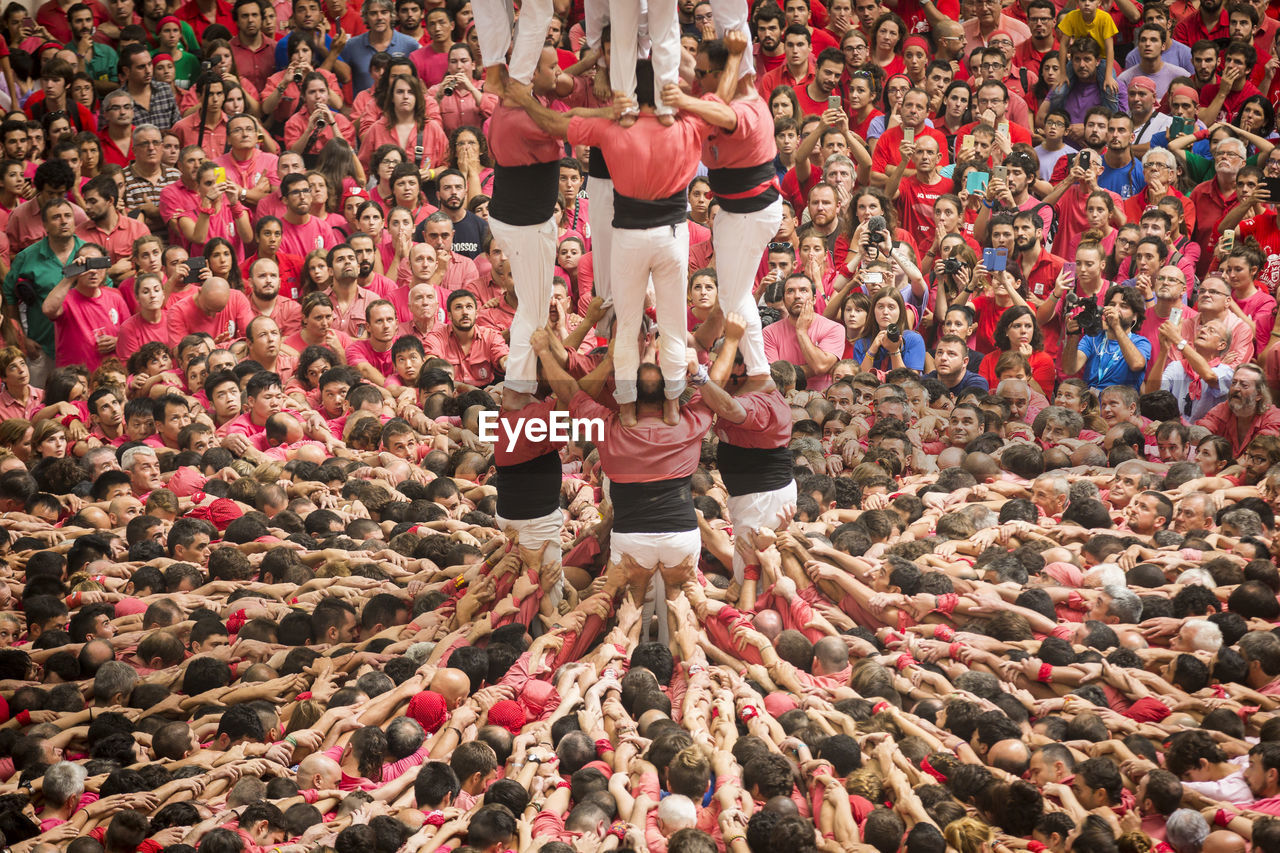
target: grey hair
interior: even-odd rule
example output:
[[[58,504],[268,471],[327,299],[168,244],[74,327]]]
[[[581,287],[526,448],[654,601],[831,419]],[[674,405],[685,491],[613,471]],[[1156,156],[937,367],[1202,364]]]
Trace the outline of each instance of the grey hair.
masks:
[[[1222,645],[1223,639],[1220,627],[1214,623],[1203,619],[1193,619],[1184,623],[1184,627],[1190,629],[1191,637],[1191,643],[1196,651],[1205,651],[1216,654]]]
[[[1109,585],[1103,588],[1104,593],[1111,599],[1108,614],[1116,617],[1122,624],[1135,624],[1140,621],[1142,610],[1142,602],[1136,593],[1123,586],[1115,585]]]
[[[132,106],[133,102],[132,97],[123,87],[110,92],[103,96],[102,103],[104,107],[109,102],[115,100],[128,100]]]
[[[1100,492],[1096,484],[1087,480],[1078,480],[1070,485],[1069,497],[1070,501],[1074,502],[1089,499],[1096,499],[1100,497]]]
[[[415,642],[405,651],[404,656],[416,665],[420,665],[426,662],[433,652],[435,647],[435,643],[425,642]]]
[[[1059,497],[1064,497],[1068,495],[1070,491],[1070,483],[1066,477],[1059,474],[1050,474],[1041,475],[1034,482],[1041,482],[1052,488]]]
[[[1237,152],[1242,158],[1247,157],[1247,149],[1244,142],[1234,136],[1230,136],[1219,142],[1218,147],[1219,151],[1223,150],[1228,144],[1237,149]]]
[[[95,675],[93,683],[93,692],[95,701],[104,703],[109,701],[118,694],[122,694],[127,699],[139,679],[136,670],[127,664],[120,661],[107,661],[100,666]]]
[[[43,774],[43,792],[46,802],[60,807],[69,799],[83,793],[87,772],[83,766],[71,762],[64,761],[56,763]]]
[[[1184,505],[1187,501],[1196,501],[1200,503],[1203,515],[1212,518],[1216,513],[1218,509],[1218,505],[1216,500],[1211,494],[1199,492],[1193,492],[1181,500]],[[1280,479],[1280,473],[1278,473],[1278,479]]]
[[[1199,853],[1210,832],[1209,824],[1200,813],[1191,809],[1181,808],[1172,813],[1166,820],[1166,841],[1179,853]]]
[[[156,455],[153,449],[147,446],[136,446],[125,451],[121,458],[121,468],[124,470],[131,470],[139,456],[150,456],[155,457]]]
[[[1251,536],[1258,536],[1263,534],[1263,526],[1259,516],[1255,511],[1245,508],[1238,508],[1225,513],[1220,520],[1220,525],[1230,525],[1236,528],[1240,537]]]
[[[1169,168],[1176,169],[1176,161],[1173,155],[1167,149],[1159,148],[1151,148],[1141,160],[1144,169],[1152,163],[1156,161],[1160,161]]]
[[[156,125],[148,123],[136,125],[132,132],[132,138],[135,142],[141,133],[153,131],[161,135],[162,139],[164,132]]]
[[[361,16],[363,20],[366,12],[372,8],[379,7],[389,11],[394,11],[394,6],[391,0],[366,0],[362,7]]]
[[[848,165],[851,171],[856,175],[856,167],[852,160],[846,155],[839,153],[834,153],[827,158],[823,165],[823,171],[824,177],[829,169],[834,165],[840,164],[844,164]]]

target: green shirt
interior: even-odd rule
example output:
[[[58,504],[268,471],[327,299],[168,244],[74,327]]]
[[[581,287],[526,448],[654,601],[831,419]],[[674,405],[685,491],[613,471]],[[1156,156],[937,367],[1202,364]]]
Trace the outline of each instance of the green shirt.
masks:
[[[86,73],[96,81],[104,80],[117,81],[118,67],[118,54],[114,49],[107,45],[95,41],[92,45],[92,56],[86,66]],[[76,52],[76,43],[72,41],[63,47]]]
[[[17,306],[18,314],[29,338],[37,342],[51,359],[55,357],[54,332],[53,321],[47,318],[42,311],[42,303],[62,279],[65,263],[54,254],[46,237],[23,250],[14,259],[10,270],[4,281],[2,290],[4,298],[8,304]],[[36,300],[30,305],[23,304],[16,296],[16,286],[19,278],[25,276],[31,278]],[[85,244],[78,236],[73,238],[72,249],[67,261]]]
[[[1193,184],[1199,184],[1215,177],[1215,170],[1212,158],[1204,157],[1188,150],[1185,155],[1186,163],[1185,171]],[[1257,153],[1249,156],[1246,161],[1246,165],[1257,165]]]

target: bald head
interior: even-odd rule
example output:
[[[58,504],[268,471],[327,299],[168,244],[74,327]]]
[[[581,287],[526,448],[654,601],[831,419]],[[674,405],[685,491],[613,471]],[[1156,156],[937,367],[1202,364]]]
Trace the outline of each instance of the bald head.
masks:
[[[469,696],[470,680],[466,673],[456,668],[445,667],[438,670],[431,682],[429,689],[439,693],[445,697],[447,708],[452,712]]]
[[[824,637],[813,646],[814,662],[813,667],[815,675],[832,675],[840,672],[849,666],[849,650],[843,640],[837,637]]]
[[[298,767],[297,776],[297,783],[300,789],[325,790],[332,790],[336,789],[341,779],[342,771],[337,761],[320,753],[313,753],[303,760]]]
[[[211,277],[205,281],[195,296],[197,306],[208,316],[214,315],[226,308],[230,298],[230,285],[227,280],[217,277]]]
[[[1030,751],[1026,744],[1019,740],[1013,739],[1004,739],[989,747],[987,759],[990,764],[1015,776],[1021,776],[1028,770],[1030,763]]]
[[[753,627],[772,641],[776,639],[783,629],[783,624],[780,616],[775,610],[765,609],[757,613],[752,620]]]
[[[1202,853],[1246,853],[1247,847],[1244,839],[1235,833],[1227,830],[1217,830],[1210,833],[1205,840],[1201,849]]]

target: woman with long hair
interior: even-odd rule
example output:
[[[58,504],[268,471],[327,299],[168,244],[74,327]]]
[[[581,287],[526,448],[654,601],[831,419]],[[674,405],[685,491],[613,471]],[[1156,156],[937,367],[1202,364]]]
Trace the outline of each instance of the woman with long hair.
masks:
[[[73,77],[69,90],[70,99],[80,104],[96,115],[100,110],[100,106],[93,80],[86,72],[78,71]]]
[[[1095,190],[1087,197],[1085,210],[1086,230],[1080,239],[1098,242],[1104,251],[1109,253],[1116,242],[1118,230],[1111,224],[1116,211],[1116,205],[1112,193],[1102,190]]]
[[[943,92],[942,103],[934,124],[935,129],[941,131],[946,138],[948,152],[956,149],[955,142],[961,128],[973,121],[971,107],[973,95],[967,81],[953,81]]]
[[[1265,96],[1260,94],[1249,97],[1242,103],[1232,123],[1236,128],[1262,138],[1267,139],[1273,137],[1276,131],[1276,115],[1275,108]]]
[[[306,163],[312,163],[322,147],[331,140],[339,137],[349,139],[354,137],[355,131],[350,121],[342,114],[333,110],[327,102],[331,93],[329,84],[321,73],[313,71],[305,75],[300,83],[302,102],[297,111],[285,122],[283,140],[288,149],[303,156]]]
[[[1063,68],[1058,51],[1051,51],[1041,58],[1037,72],[1038,76],[1037,81],[1032,87],[1026,98],[1029,112],[1034,116],[1039,106],[1048,96],[1048,95],[1063,79]]]
[[[387,144],[379,147],[371,157],[368,171],[369,177],[369,192],[371,199],[379,204],[386,212],[394,203],[392,199],[391,177],[397,167],[406,160],[405,152],[396,145]]]
[[[793,88],[787,85],[778,85],[769,96],[768,103],[771,115],[775,121],[784,117],[788,117],[798,122],[803,118],[796,93]]]
[[[19,348],[10,346],[0,350],[0,418],[16,418],[31,419],[43,406],[43,391],[32,386],[30,380],[30,371],[24,354]]]
[[[859,365],[861,371],[882,370],[904,367],[920,372],[925,368],[926,349],[922,336],[910,328],[911,319],[897,287],[885,286],[876,291],[871,300],[872,309],[861,336],[853,345],[852,357]]]
[[[329,196],[334,210],[340,211],[341,199],[353,190],[363,187],[367,184],[367,176],[349,141],[340,137],[331,140],[321,149],[317,157],[314,170],[324,176],[329,189]]]
[[[312,293],[322,292],[329,289],[332,285],[332,271],[328,265],[325,251],[317,249],[308,254],[304,260],[298,296],[299,300]]]
[[[910,241],[910,236],[898,227],[896,208],[881,189],[871,187],[861,187],[856,190],[849,204],[847,215],[842,218],[840,231],[833,246],[833,259],[837,269],[845,268],[855,234],[859,226],[874,216],[880,216],[885,219],[890,233],[895,242]]]
[[[236,68],[235,61],[230,42],[224,39],[211,39],[205,41],[202,46],[203,60],[210,68],[202,73],[216,79],[221,79],[224,84],[224,92],[234,84],[239,85],[244,94],[246,111],[256,115],[260,112],[260,99],[258,89],[252,83],[242,77]],[[197,111],[201,102],[201,96],[197,86],[193,85],[182,93],[179,103],[179,108],[183,115]]]
[[[261,102],[261,111],[265,121],[281,126],[300,108],[303,98],[301,86],[307,76],[313,73],[319,73],[329,86],[327,99],[330,109],[339,109],[343,104],[341,88],[332,68],[332,63],[324,48],[316,48],[303,33],[290,33],[286,49],[288,64],[285,68],[268,77],[263,87],[263,98]]]
[[[856,292],[848,295],[843,304],[839,309],[846,336],[844,352],[840,358],[853,360],[854,356],[854,346],[857,341],[862,338],[868,324],[871,313],[871,299],[866,293]]]
[[[408,209],[413,216],[415,226],[424,221],[435,209],[426,202],[422,192],[420,171],[412,163],[406,162],[396,167],[391,177],[392,200],[393,204]]]
[[[444,164],[448,151],[448,138],[439,119],[428,117],[426,93],[417,79],[406,75],[397,75],[391,78],[384,98],[378,105],[382,120],[375,121],[366,131],[360,145],[359,158],[363,164],[369,164],[375,151],[382,145],[391,144],[399,146],[408,156],[408,161],[421,170]]]
[[[493,177],[493,161],[489,153],[486,139],[478,127],[464,126],[454,129],[449,138],[448,162],[455,168],[462,172],[467,182],[467,196],[468,200],[482,194],[492,195]]]
[[[411,211],[395,205],[385,219],[385,228],[386,244],[379,246],[384,266],[383,275],[397,282],[402,267],[407,264],[413,245],[413,233],[415,225]]]
[[[894,12],[886,12],[874,21],[871,28],[871,44],[870,61],[885,70],[886,75],[892,76],[901,74],[906,70],[902,54],[902,46],[907,34],[905,22]]]
[[[34,429],[30,421],[23,419],[9,418],[0,423],[0,449],[6,450],[25,464],[32,458],[32,441]]]
[[[463,43],[455,43],[448,51],[448,71],[442,82],[427,90],[427,97],[435,101],[444,131],[448,134],[462,126],[481,126],[499,104],[499,96],[481,91],[483,82],[477,75],[477,68],[469,48]]]
[[[878,138],[890,126],[890,122],[897,113],[906,94],[912,87],[910,80],[905,74],[895,74],[886,79],[882,93],[880,107],[883,112],[882,116],[872,121],[868,128],[868,141],[872,138]]]
[[[1026,358],[1031,367],[1032,377],[1043,394],[1052,393],[1057,370],[1054,361],[1044,350],[1044,342],[1034,311],[1026,305],[1015,305],[1002,313],[992,334],[996,349],[984,357],[979,367],[978,374],[987,380],[989,387],[995,388],[997,384],[995,370],[998,359],[1004,352],[1016,352]]]
[[[202,254],[212,275],[227,280],[233,288],[239,289],[243,287],[243,282],[240,269],[236,261],[235,249],[231,242],[221,237],[213,237],[204,244]]]
[[[346,223],[341,213],[335,210],[341,196],[334,193],[329,182],[324,174],[314,170],[306,173],[306,177],[311,191],[312,202],[311,215],[327,222],[331,227],[342,228]]]
[[[301,320],[299,331],[285,340],[283,344],[302,354],[310,347],[317,346],[326,347],[334,353],[339,363],[346,364],[345,351],[352,341],[346,334],[334,328],[334,311],[333,304],[328,295],[320,292],[309,292],[300,300]]]
[[[1100,414],[1098,400],[1086,381],[1080,378],[1066,378],[1059,383],[1052,399],[1052,404],[1079,413],[1084,420],[1085,428],[1093,434],[1087,435],[1082,432],[1081,437],[1091,440],[1101,437],[1109,429]],[[1230,446],[1228,445],[1226,458],[1230,461]]]
[[[33,431],[31,440],[32,448],[32,463],[47,458],[64,458],[67,453],[68,442],[66,428],[55,419],[46,419],[35,425]]]
[[[878,67],[858,69],[850,73],[848,83],[846,99],[850,132],[862,138],[866,138],[872,123],[883,118],[883,114],[877,107],[877,102],[880,92],[878,75],[883,76]]]

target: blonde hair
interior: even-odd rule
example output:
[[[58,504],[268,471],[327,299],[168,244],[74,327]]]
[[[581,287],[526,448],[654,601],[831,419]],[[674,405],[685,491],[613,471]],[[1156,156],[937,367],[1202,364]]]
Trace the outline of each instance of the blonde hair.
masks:
[[[959,853],[982,853],[984,847],[991,842],[994,836],[994,832],[990,826],[972,817],[965,817],[947,824],[943,832],[946,842]]]

